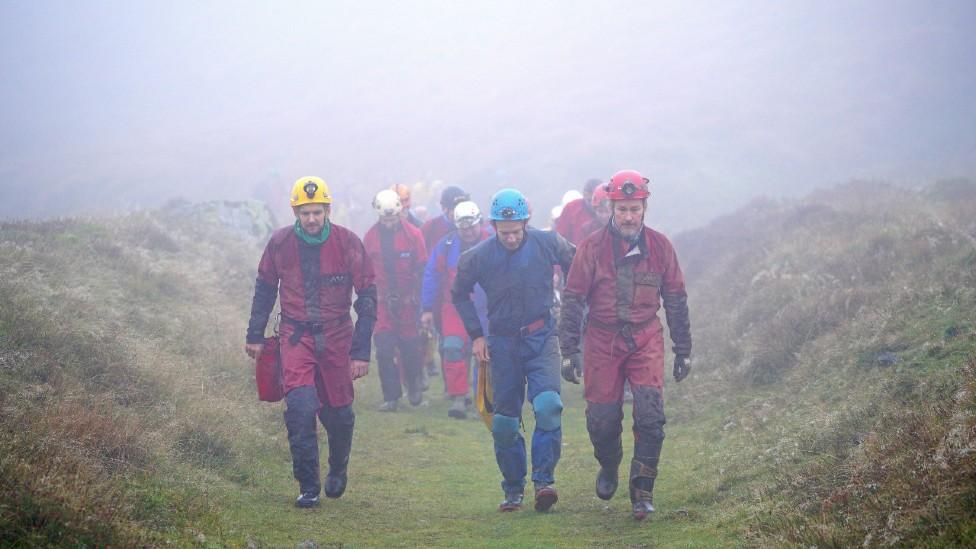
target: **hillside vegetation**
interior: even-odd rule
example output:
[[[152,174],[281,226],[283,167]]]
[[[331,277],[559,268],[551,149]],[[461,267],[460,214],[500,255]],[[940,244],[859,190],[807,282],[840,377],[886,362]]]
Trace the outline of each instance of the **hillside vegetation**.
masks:
[[[558,471],[560,502],[549,516],[499,514],[493,509],[500,495],[489,435],[479,421],[449,420],[435,379],[430,405],[390,416],[374,412],[379,391],[375,368],[357,386],[357,430],[348,495],[308,512],[289,507],[295,491],[279,404],[258,404],[242,343],[257,259],[269,228],[266,216],[254,204],[180,205],[119,218],[2,224],[0,232],[0,546],[135,545],[293,546],[310,540],[332,546],[804,546],[899,545],[966,546],[976,541],[976,184],[947,180],[915,191],[872,182],[845,185],[793,202],[761,201],[674,240],[688,279],[695,350],[693,376],[666,388],[669,421],[653,522],[638,525],[627,517],[626,493],[604,503],[591,494],[596,463],[590,452],[578,387],[565,387],[564,450]]]

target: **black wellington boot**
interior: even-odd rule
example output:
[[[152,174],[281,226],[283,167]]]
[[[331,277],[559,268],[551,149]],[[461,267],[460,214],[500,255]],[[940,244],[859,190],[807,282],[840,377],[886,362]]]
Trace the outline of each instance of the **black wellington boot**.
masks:
[[[599,498],[605,500],[610,500],[613,496],[618,486],[618,468],[601,467],[596,479],[596,493]]]
[[[346,488],[347,482],[347,468],[350,454],[353,435],[355,417],[350,406],[345,406],[340,408],[333,408],[328,410],[325,422],[329,446],[329,470],[325,479],[324,491],[326,496],[330,498],[338,498],[342,496]]]
[[[653,490],[657,472],[656,466],[651,466],[641,461],[637,458],[633,458],[632,463],[630,477],[630,497],[633,508],[633,517],[637,520],[643,520],[654,512],[653,503]]]

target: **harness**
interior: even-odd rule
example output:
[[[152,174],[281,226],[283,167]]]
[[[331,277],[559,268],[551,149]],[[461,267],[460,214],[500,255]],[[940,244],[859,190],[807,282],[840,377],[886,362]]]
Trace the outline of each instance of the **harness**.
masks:
[[[325,349],[324,333],[326,329],[342,325],[352,321],[351,316],[348,312],[344,314],[327,321],[300,321],[281,314],[281,320],[295,328],[294,332],[289,339],[289,344],[293,346],[297,345],[303,335],[307,333],[313,335],[315,340],[315,349],[316,355],[320,355]]]

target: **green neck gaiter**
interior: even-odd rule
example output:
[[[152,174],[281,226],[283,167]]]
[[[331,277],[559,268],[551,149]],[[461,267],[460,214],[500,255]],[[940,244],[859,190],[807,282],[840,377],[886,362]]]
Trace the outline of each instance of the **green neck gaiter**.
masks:
[[[331,223],[327,221],[325,223],[321,233],[319,236],[312,236],[307,234],[302,228],[299,221],[297,219],[294,226],[295,234],[306,243],[310,245],[321,245],[328,239],[331,227]]]

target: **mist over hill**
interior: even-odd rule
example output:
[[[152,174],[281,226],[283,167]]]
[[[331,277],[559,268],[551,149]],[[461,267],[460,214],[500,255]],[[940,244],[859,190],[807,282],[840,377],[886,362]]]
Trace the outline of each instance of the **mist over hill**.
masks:
[[[821,186],[863,177],[915,185],[940,178],[976,175],[976,55],[976,7],[971,1],[814,3],[628,1],[446,2],[416,0],[389,3],[321,2],[179,2],[167,5],[95,0],[83,2],[0,2],[0,219],[49,219],[67,215],[111,215],[156,208],[178,196],[191,201],[257,199],[283,206],[292,181],[315,174],[328,181],[344,216],[367,210],[374,192],[395,183],[439,180],[467,188],[481,205],[499,188],[512,185],[526,191],[541,219],[567,190],[623,169],[637,169],[652,179],[654,222],[668,232],[692,229],[759,196],[793,199]],[[436,210],[436,196],[419,203]]]
[[[116,217],[0,223],[0,456],[0,544],[49,545],[213,544],[239,546],[295,544],[297,533],[326,542],[366,546],[402,543],[445,546],[462,539],[505,546],[526,539],[581,546],[605,543],[609,535],[626,544],[807,546],[898,545],[964,546],[976,539],[976,212],[976,183],[952,179],[910,189],[879,182],[849,183],[792,200],[759,200],[694,230],[671,235],[687,275],[694,345],[694,369],[688,381],[666,385],[668,424],[657,517],[643,528],[616,522],[608,535],[606,506],[591,495],[594,464],[585,436],[578,389],[567,385],[560,501],[577,507],[537,520],[501,524],[491,502],[459,500],[457,491],[476,494],[496,485],[481,423],[457,424],[424,411],[381,419],[370,404],[377,382],[373,374],[357,386],[357,434],[351,492],[315,522],[290,510],[287,450],[278,408],[256,404],[250,367],[241,350],[258,256],[271,226],[266,209],[256,202],[174,203],[165,208]],[[404,466],[425,479],[390,493]]]

